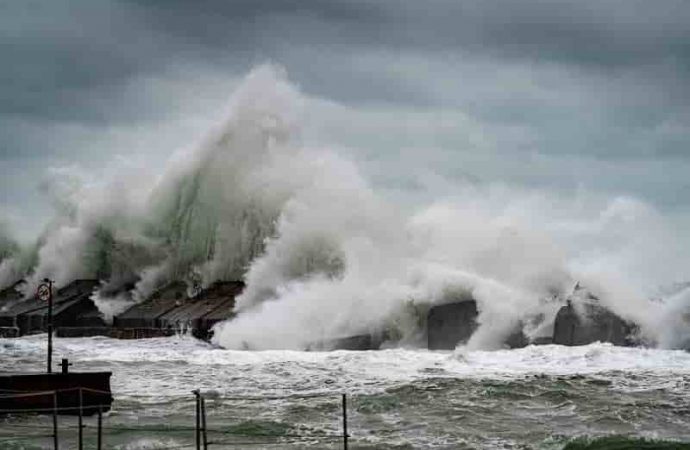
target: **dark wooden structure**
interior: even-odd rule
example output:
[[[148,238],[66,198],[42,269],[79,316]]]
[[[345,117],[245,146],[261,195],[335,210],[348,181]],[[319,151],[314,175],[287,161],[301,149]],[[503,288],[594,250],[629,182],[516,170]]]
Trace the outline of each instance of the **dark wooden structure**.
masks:
[[[152,296],[141,303],[135,305],[113,319],[113,326],[119,328],[160,328],[160,317],[183,305],[189,298],[187,291],[187,285],[181,281],[174,281],[155,292]]]
[[[145,301],[132,307],[114,318],[113,323],[114,330],[110,335],[121,338],[136,337],[151,337],[171,335],[178,331],[191,330],[194,335],[200,338],[209,338],[211,329],[216,323],[231,318],[234,314],[235,298],[244,290],[244,283],[240,281],[217,282],[190,297],[187,285],[181,281],[175,281],[160,289]]]
[[[20,280],[5,288],[0,291],[0,312],[7,310],[12,304],[17,302],[23,299],[23,294],[21,290],[25,284],[25,280]]]
[[[111,372],[63,372],[61,373],[10,373],[4,374],[0,373],[0,414],[23,413],[52,414],[56,406],[59,414],[70,415],[78,415],[81,401],[82,414],[87,415],[96,413],[100,410],[104,412],[110,409],[113,399],[110,387]]]
[[[188,299],[178,307],[166,313],[159,317],[159,324],[161,328],[183,329],[188,328],[204,333],[209,331],[215,323],[231,318],[234,314],[235,297],[241,293],[244,288],[244,282],[215,282],[206,289],[202,290],[194,297]]]
[[[77,280],[56,291],[53,300],[53,321],[55,329],[64,326],[101,326],[105,325],[94,303],[90,298],[99,283],[97,280]],[[0,327],[10,327],[18,329],[18,336],[46,331],[48,322],[48,303],[35,297],[23,298],[16,298],[16,294],[6,294],[13,299],[5,302],[6,306],[0,311]]]
[[[105,322],[102,315],[91,298],[95,290],[102,285],[96,280],[77,280],[54,292],[53,303],[53,321],[55,333],[58,337],[108,336],[116,338],[131,339],[169,336],[181,331],[190,331],[197,337],[207,339],[211,337],[211,329],[216,323],[232,318],[234,314],[235,298],[245,289],[242,281],[217,282],[205,289],[190,294],[187,284],[182,281],[174,281],[158,290],[149,298],[114,317],[112,326]],[[34,296],[26,298],[20,288],[23,281],[0,291],[0,337],[14,337],[47,331],[48,322],[48,304]]]
[[[20,331],[17,326],[15,317],[6,312],[17,303],[21,302],[24,296],[21,289],[25,283],[22,279],[0,291],[0,337],[16,337],[20,335]]]

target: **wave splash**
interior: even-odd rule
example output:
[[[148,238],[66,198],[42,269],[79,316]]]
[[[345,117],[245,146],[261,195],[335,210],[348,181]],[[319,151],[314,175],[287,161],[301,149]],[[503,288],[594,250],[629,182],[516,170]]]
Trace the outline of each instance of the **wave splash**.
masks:
[[[309,342],[385,329],[402,345],[414,345],[420,338],[420,319],[431,304],[472,296],[478,303],[480,326],[468,344],[468,348],[498,348],[519,323],[531,337],[543,331],[576,281],[583,283],[619,315],[640,324],[647,338],[665,347],[679,346],[690,339],[683,316],[690,304],[690,290],[685,285],[653,302],[656,287],[670,283],[679,272],[659,269],[657,260],[674,256],[673,268],[687,261],[673,249],[679,246],[671,226],[651,206],[627,197],[600,200],[584,197],[566,198],[546,192],[517,192],[502,187],[457,186],[458,195],[421,205],[412,210],[380,195],[361,174],[357,165],[334,150],[303,146],[300,136],[302,118],[308,99],[289,83],[283,70],[266,64],[251,71],[231,98],[227,118],[195,149],[175,155],[161,174],[145,177],[128,172],[106,182],[86,183],[72,172],[56,169],[51,187],[57,214],[33,247],[21,248],[0,232],[0,287],[27,273],[27,293],[48,275],[60,285],[80,277],[106,280],[98,296],[100,305],[128,290],[135,299],[143,299],[162,284],[177,279],[206,286],[217,280],[245,279],[247,288],[237,301],[238,317],[216,327],[214,341],[227,348],[304,348]]]

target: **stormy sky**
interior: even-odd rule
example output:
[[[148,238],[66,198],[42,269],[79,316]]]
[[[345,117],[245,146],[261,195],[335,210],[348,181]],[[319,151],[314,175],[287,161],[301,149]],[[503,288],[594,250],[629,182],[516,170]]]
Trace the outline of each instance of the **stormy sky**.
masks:
[[[212,1],[0,0],[0,219],[22,238],[35,237],[50,215],[50,192],[45,181],[59,168],[78,167],[95,173],[113,167],[162,164],[173,151],[195,144],[222,115],[234,87],[251,68],[268,61],[280,65],[308,97],[305,140],[344,149],[361,164],[374,186],[409,191],[428,188],[429,174],[451,186],[457,181],[563,192],[585,190],[602,195],[634,196],[669,214],[688,214],[690,202],[690,4],[687,0],[461,1],[285,1],[266,0]]]

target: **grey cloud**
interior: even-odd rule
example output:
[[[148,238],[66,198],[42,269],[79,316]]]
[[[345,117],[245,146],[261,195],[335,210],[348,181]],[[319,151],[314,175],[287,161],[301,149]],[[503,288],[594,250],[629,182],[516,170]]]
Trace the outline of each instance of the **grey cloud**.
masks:
[[[593,70],[634,71],[644,80],[667,79],[660,87],[670,103],[689,96],[686,80],[690,59],[690,5],[680,0],[670,0],[660,7],[649,2],[608,0],[593,2],[497,1],[433,2],[331,1],[177,1],[137,1],[109,2],[38,2],[39,8],[28,8],[21,2],[7,4],[0,25],[4,31],[0,51],[10,63],[0,76],[1,111],[59,120],[88,120],[99,121],[147,118],[138,106],[123,114],[103,112],[102,104],[117,95],[118,86],[140,73],[159,73],[183,61],[187,63],[211,64],[238,75],[256,63],[271,59],[284,65],[308,93],[353,103],[363,100],[421,104],[429,103],[424,93],[411,90],[402,77],[395,79],[380,75],[381,67],[371,67],[371,74],[351,73],[345,63],[333,65],[333,57],[372,51],[386,52],[392,55],[421,52],[443,61],[450,54],[514,59],[529,65],[551,62],[589,67]]]
[[[232,45],[252,50],[256,48],[248,43],[273,45],[287,41],[296,44],[319,45],[332,48],[356,46],[426,50],[473,49],[542,60],[572,61],[607,66],[622,64],[642,65],[654,61],[676,58],[686,69],[690,56],[688,23],[690,19],[690,6],[684,0],[670,0],[661,5],[642,0],[563,1],[557,2],[538,0],[519,1],[503,0],[488,2],[479,0],[414,2],[384,1],[318,1],[314,2],[286,1],[276,2],[264,0],[227,2],[206,0],[198,2],[130,2],[138,5],[150,26],[188,42],[223,48]]]
[[[0,111],[5,114],[21,115],[50,120],[106,120],[106,117],[84,104],[84,99],[97,94],[100,89],[111,89],[131,76],[146,70],[156,70],[159,63],[145,31],[129,25],[128,16],[122,10],[101,2],[47,2],[5,2],[0,21],[0,53],[6,63],[0,75]]]
[[[188,0],[145,1],[42,0],[0,2],[0,163],[2,206],[27,198],[31,175],[53,161],[107,160],[119,147],[148,148],[121,136],[133,135],[160,153],[189,137],[174,130],[196,133],[202,127],[178,124],[183,116],[208,118],[230,94],[229,84],[208,79],[241,76],[256,64],[271,60],[286,67],[289,76],[309,96],[330,100],[353,109],[345,124],[332,125],[324,138],[362,147],[365,158],[375,163],[393,160],[407,144],[434,147],[442,156],[435,169],[483,180],[505,179],[517,184],[572,185],[578,178],[601,189],[630,191],[663,204],[680,204],[673,192],[687,192],[688,184],[677,168],[687,168],[690,114],[690,5],[686,0],[576,0],[568,1],[525,0],[407,1]],[[658,158],[656,169],[669,172],[668,184],[636,165],[621,178],[601,179],[617,163]],[[523,161],[532,153],[549,156],[548,174],[521,164],[503,164],[511,158]],[[484,157],[472,157],[474,133],[490,135],[491,146]],[[450,121],[465,116],[471,125],[433,127],[433,120]],[[408,116],[411,109],[432,118],[427,129]],[[569,166],[585,167],[602,164],[580,178],[569,173]],[[383,119],[370,111],[385,111],[389,121],[384,131],[373,129]],[[356,115],[373,122],[369,128],[350,127]]]

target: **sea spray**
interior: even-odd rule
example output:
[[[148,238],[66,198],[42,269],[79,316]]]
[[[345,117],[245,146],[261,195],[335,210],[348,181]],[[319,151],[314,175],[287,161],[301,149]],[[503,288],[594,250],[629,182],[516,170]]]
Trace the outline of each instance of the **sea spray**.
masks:
[[[101,289],[94,292],[90,298],[91,298],[95,305],[99,310],[105,322],[109,324],[113,324],[113,318],[137,303],[137,301],[127,292],[120,292],[116,294],[105,292]]]
[[[37,257],[37,250],[41,241],[33,245],[21,244],[12,238],[6,225],[0,222],[0,290],[13,286],[27,274],[31,268],[35,266]]]
[[[31,271],[27,293],[43,278],[49,276],[61,286],[76,278],[100,278],[108,281],[113,289],[138,280],[136,297],[143,299],[158,287],[173,279],[186,278],[193,272],[202,274],[205,286],[218,279],[240,278],[254,257],[262,252],[265,238],[273,233],[275,221],[293,183],[285,177],[282,189],[273,184],[271,190],[265,187],[273,165],[273,178],[285,158],[282,154],[294,150],[285,145],[286,137],[294,126],[297,105],[300,101],[284,98],[297,95],[278,70],[268,65],[251,72],[244,84],[233,97],[227,120],[199,146],[176,154],[161,174],[147,177],[123,176],[105,180],[95,180],[75,168],[54,169],[46,190],[54,200],[56,216],[41,237],[35,265]]]
[[[6,225],[0,221],[0,290],[15,282],[19,275],[16,260],[16,256],[19,251],[19,246],[10,235]]]
[[[690,286],[685,286],[680,288],[678,292],[669,296],[666,300],[664,307],[654,318],[656,322],[656,329],[659,330],[659,345],[663,348],[683,348],[690,351]]]
[[[597,198],[579,190],[575,195],[491,185],[458,185],[456,195],[437,198],[427,204],[401,205],[382,196],[360,172],[359,166],[335,149],[303,145],[300,136],[302,112],[309,102],[277,67],[264,64],[251,72],[230,99],[227,116],[201,144],[175,154],[161,172],[151,171],[145,176],[128,170],[111,179],[97,179],[74,168],[53,170],[46,190],[54,200],[56,215],[39,239],[29,266],[17,264],[16,250],[1,259],[0,266],[29,276],[26,292],[31,293],[39,281],[48,275],[61,286],[76,278],[101,278],[105,284],[96,297],[103,310],[116,310],[131,301],[141,301],[165,283],[178,279],[206,287],[216,280],[244,279],[248,287],[237,301],[237,317],[216,327],[214,341],[228,348],[303,348],[313,341],[385,330],[394,345],[418,345],[429,305],[471,297],[478,301],[480,327],[467,345],[471,348],[501,348],[505,337],[519,327],[532,338],[545,331],[578,280],[618,314],[640,324],[647,337],[666,346],[680,346],[686,321],[668,319],[667,302],[678,318],[687,310],[688,297],[650,302],[655,287],[687,277],[688,257],[682,239],[661,214],[639,200],[623,197]],[[659,322],[672,328],[661,333]],[[126,297],[119,294],[134,285]]]

